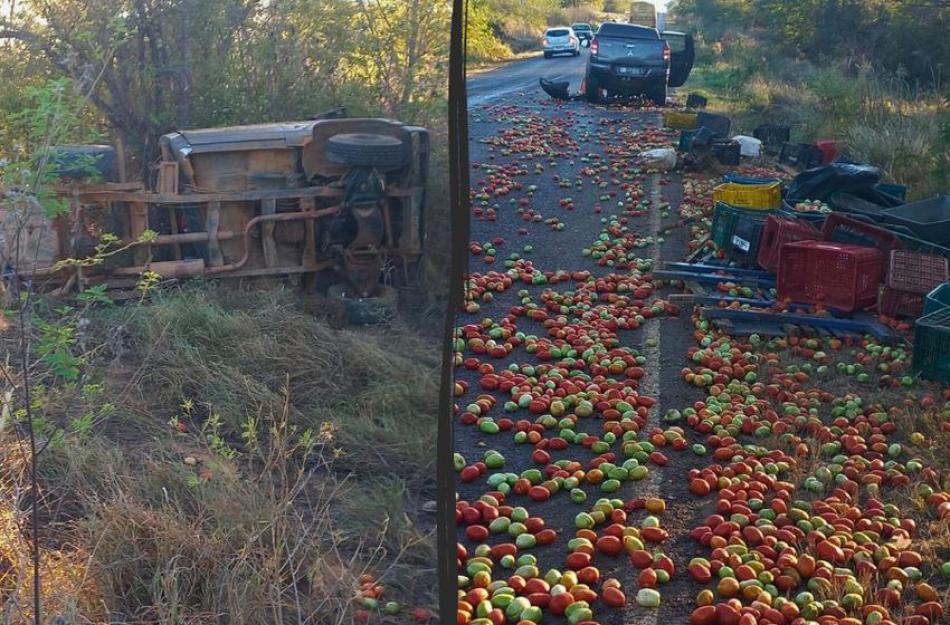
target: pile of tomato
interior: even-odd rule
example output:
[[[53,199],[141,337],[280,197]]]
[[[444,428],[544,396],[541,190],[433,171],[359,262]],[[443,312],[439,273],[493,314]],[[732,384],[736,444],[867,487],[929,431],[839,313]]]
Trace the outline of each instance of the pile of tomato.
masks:
[[[694,588],[688,621],[694,625],[937,625],[945,621],[950,545],[938,543],[950,526],[950,496],[945,456],[950,420],[947,392],[920,390],[907,375],[908,351],[867,339],[734,337],[693,315],[693,345],[683,354],[662,354],[683,364],[680,378],[697,400],[659,414],[644,381],[652,375],[643,350],[626,345],[625,337],[651,323],[682,314],[651,275],[654,260],[648,256],[660,237],[634,218],[671,209],[666,200],[654,206],[632,158],[639,150],[672,144],[675,134],[659,128],[637,128],[609,116],[587,125],[581,137],[600,145],[601,153],[581,152],[574,138],[581,117],[566,110],[553,118],[509,107],[489,113],[511,125],[486,142],[511,163],[478,167],[484,174],[472,196],[476,219],[507,209],[536,224],[536,186],[514,181],[544,172],[542,162],[579,161],[578,177],[552,178],[551,183],[576,191],[556,208],[574,211],[578,193],[594,194],[593,213],[607,212],[600,233],[568,269],[538,268],[517,253],[507,255],[502,269],[469,274],[462,320],[454,340],[457,377],[455,415],[459,429],[476,428],[480,443],[476,457],[454,456],[460,489],[476,495],[457,500],[458,625],[538,624],[550,616],[565,618],[570,625],[594,625],[601,617],[619,621],[623,606],[653,609],[672,601],[661,594],[673,579],[688,579]],[[688,173],[677,211],[690,236],[686,254],[699,246],[708,230],[715,178]],[[663,527],[667,501],[649,490],[660,470],[679,477],[697,513],[687,532]],[[572,525],[549,525],[538,511],[553,501],[575,510]],[[503,239],[471,243],[472,256],[497,263]],[[538,554],[564,545],[559,566],[543,569]],[[481,313],[501,295],[514,299],[496,319]],[[670,556],[669,544],[678,539],[691,546],[688,558]],[[768,177],[770,168],[742,168],[741,175]],[[722,290],[750,296],[740,285],[725,285]],[[665,176],[660,183],[668,190],[674,179]]]

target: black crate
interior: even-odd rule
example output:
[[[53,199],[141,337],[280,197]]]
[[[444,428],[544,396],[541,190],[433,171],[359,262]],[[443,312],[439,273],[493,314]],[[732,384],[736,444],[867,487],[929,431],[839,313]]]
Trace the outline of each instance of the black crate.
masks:
[[[731,237],[726,247],[726,257],[746,267],[757,267],[757,259],[763,231],[767,217],[773,211],[743,211],[737,216]]]
[[[718,137],[728,137],[731,126],[731,121],[727,116],[704,112],[697,113],[697,127],[706,127],[713,131],[714,135]]]
[[[703,96],[698,94],[693,93],[688,95],[686,102],[687,108],[696,109],[701,109],[707,107],[707,98]]]
[[[822,152],[814,144],[785,142],[782,146],[780,153],[779,160],[800,170],[810,169],[821,165],[823,158]]]
[[[713,153],[716,159],[721,163],[727,165],[740,165],[741,148],[740,143],[733,141],[718,141],[713,144]]]
[[[778,153],[784,143],[790,141],[790,129],[788,125],[768,124],[764,124],[757,127],[753,132],[753,136],[763,142],[763,147],[766,152],[773,153]]]
[[[773,211],[748,210],[739,208],[720,202],[715,205],[714,217],[710,233],[710,238],[723,252],[727,258],[747,267],[757,267],[757,258],[764,226],[769,215],[777,213]]]
[[[893,223],[907,227],[918,237],[937,245],[944,246],[950,245],[950,196],[938,196],[930,199],[902,205],[886,210],[883,214]]]

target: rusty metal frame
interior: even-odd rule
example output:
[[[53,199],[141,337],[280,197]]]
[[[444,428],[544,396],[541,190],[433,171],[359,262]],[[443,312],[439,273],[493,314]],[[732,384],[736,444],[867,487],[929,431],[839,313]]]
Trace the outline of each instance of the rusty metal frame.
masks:
[[[151,270],[169,278],[181,278],[197,276],[242,277],[273,276],[312,272],[333,266],[333,261],[319,261],[315,259],[317,219],[341,213],[344,190],[336,187],[318,186],[232,192],[169,193],[147,191],[141,183],[105,183],[92,185],[71,184],[58,186],[57,193],[65,197],[71,197],[78,205],[99,204],[109,209],[117,203],[128,203],[128,227],[131,235],[119,243],[143,251],[136,254],[137,265],[110,269],[107,275],[129,277]],[[306,223],[304,250],[300,265],[279,266],[273,261],[267,267],[245,268],[252,249],[251,235],[252,229],[288,221],[302,221]],[[139,241],[140,236],[148,227],[148,205],[166,206],[170,212],[185,204],[205,205],[208,210],[204,232],[177,233],[158,235],[150,241]],[[221,202],[259,202],[272,205],[282,199],[298,199],[303,210],[290,213],[270,212],[255,216],[246,223],[242,232],[217,229]],[[176,254],[177,260],[150,262],[151,246],[173,246],[179,250],[182,243],[208,243],[210,260],[208,265],[202,260],[181,260],[180,254]],[[387,204],[383,209],[386,226],[387,256],[413,260],[422,254],[390,247],[395,243],[389,208]],[[238,238],[243,240],[243,254],[237,261],[224,264],[218,242]],[[408,202],[420,191],[420,187],[391,185],[384,190],[387,198]],[[23,274],[36,277],[52,276],[69,270],[55,267],[36,268]],[[339,201],[327,208],[316,209],[317,198]],[[69,253],[61,247],[59,254],[65,258]],[[91,280],[98,276],[91,271],[86,277]]]

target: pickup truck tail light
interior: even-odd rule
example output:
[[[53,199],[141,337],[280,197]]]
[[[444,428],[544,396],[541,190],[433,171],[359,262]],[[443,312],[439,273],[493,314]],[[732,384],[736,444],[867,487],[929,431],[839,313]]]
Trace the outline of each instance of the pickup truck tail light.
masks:
[[[596,38],[593,38],[589,45],[590,54],[594,56],[598,55],[599,43]]]
[[[663,57],[664,61],[668,61],[671,60],[671,49],[668,44],[666,44],[663,49]]]

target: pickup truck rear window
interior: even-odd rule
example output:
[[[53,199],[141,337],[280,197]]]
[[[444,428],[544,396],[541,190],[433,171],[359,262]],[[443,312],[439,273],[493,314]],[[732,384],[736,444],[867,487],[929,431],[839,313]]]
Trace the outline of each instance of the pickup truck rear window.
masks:
[[[590,26],[586,24],[576,24],[572,26],[572,29],[576,31],[588,31],[592,30]]]
[[[634,25],[614,23],[604,23],[598,31],[597,36],[602,37],[627,38],[638,39],[648,39],[659,40],[658,30]]]
[[[567,36],[570,32],[566,29],[553,29],[546,31],[546,35],[550,37],[560,37]]]

